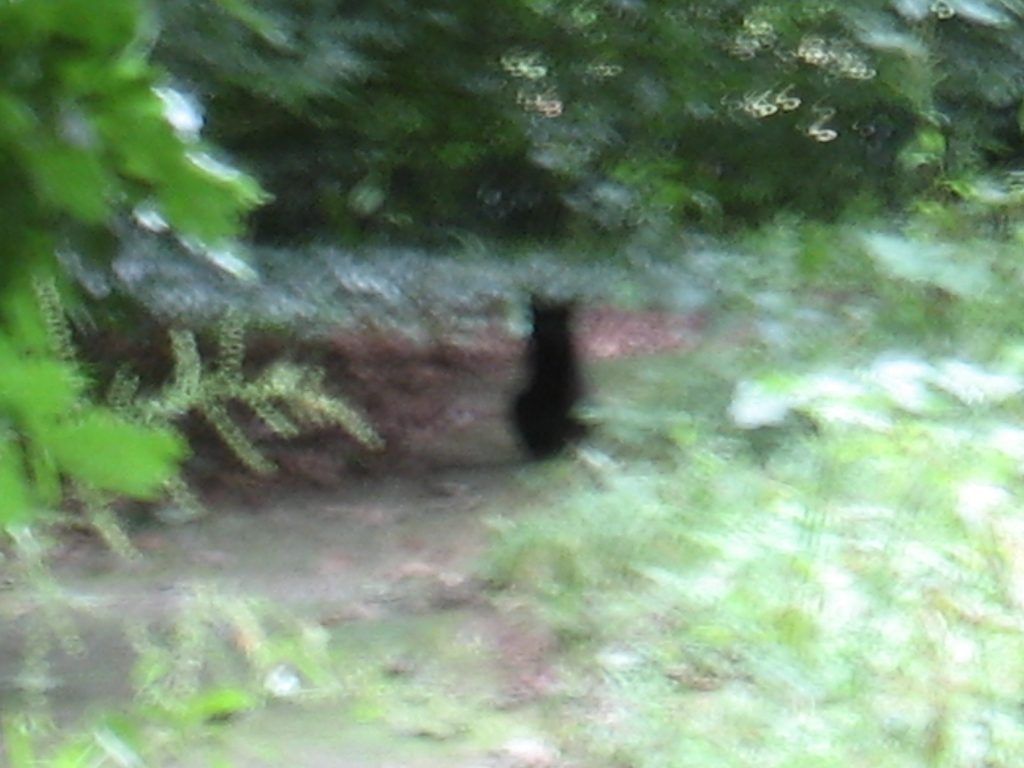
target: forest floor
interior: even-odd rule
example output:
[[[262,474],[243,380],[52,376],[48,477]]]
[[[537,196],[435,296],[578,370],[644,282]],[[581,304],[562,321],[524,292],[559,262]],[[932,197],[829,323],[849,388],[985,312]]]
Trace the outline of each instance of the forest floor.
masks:
[[[127,562],[93,538],[68,533],[57,548],[52,571],[75,607],[72,618],[81,648],[50,651],[43,681],[36,680],[58,725],[84,728],[97,714],[131,707],[141,627],[168,629],[199,597],[217,605],[271,605],[326,633],[329,664],[338,683],[331,695],[284,698],[225,721],[208,741],[181,746],[179,765],[296,766],[556,766],[576,763],[559,734],[559,640],[512,594],[493,593],[478,576],[478,564],[494,534],[492,518],[514,516],[539,506],[558,475],[551,465],[526,463],[506,424],[506,407],[518,384],[519,342],[495,331],[456,345],[419,346],[390,338],[348,334],[297,349],[297,358],[320,364],[350,399],[365,409],[388,443],[384,453],[367,458],[335,435],[261,444],[282,470],[270,479],[253,479],[214,445],[200,445],[193,470],[209,513],[179,526],[149,522],[131,527],[131,540],[144,556]],[[700,318],[594,309],[579,317],[578,337],[600,400],[600,361],[676,349],[693,343],[702,328]],[[0,620],[13,630],[0,633],[0,703],[21,701],[31,648],[40,635],[30,614],[35,600],[20,585],[0,590]],[[230,643],[243,655],[261,640],[246,636],[236,621]]]

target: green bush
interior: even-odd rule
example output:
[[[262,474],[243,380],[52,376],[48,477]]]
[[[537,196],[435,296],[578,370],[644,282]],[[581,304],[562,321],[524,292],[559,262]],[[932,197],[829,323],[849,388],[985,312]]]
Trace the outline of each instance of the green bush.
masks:
[[[339,7],[328,0],[257,0],[241,15],[235,2],[160,2],[158,56],[209,104],[211,134],[264,178],[278,199],[256,217],[256,237],[276,242],[325,238],[357,241],[375,235],[434,242],[452,230],[508,238],[550,239],[682,224],[726,229],[762,222],[783,211],[827,220],[847,209],[874,211],[906,207],[917,195],[939,193],[938,182],[1018,165],[1024,153],[1017,116],[1023,90],[1018,74],[1024,51],[1020,11],[1005,3],[862,0],[858,2],[537,2],[519,0],[412,3],[399,0]]]
[[[160,70],[148,63],[148,18],[141,3],[130,0],[57,0],[43,3],[8,3],[0,7],[0,158],[4,170],[0,187],[0,377],[0,526],[27,523],[43,509],[59,502],[65,479],[85,488],[146,497],[153,495],[172,474],[185,451],[181,441],[170,429],[141,427],[90,401],[84,376],[52,334],[53,318],[37,300],[37,287],[60,275],[58,251],[101,260],[109,258],[113,232],[135,206],[146,206],[177,231],[212,245],[237,233],[244,213],[263,197],[256,183],[219,162],[169,104],[174,100]]]

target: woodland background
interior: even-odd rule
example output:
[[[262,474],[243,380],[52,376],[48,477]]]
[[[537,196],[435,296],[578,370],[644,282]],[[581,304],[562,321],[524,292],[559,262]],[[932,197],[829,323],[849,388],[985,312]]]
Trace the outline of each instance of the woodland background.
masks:
[[[627,0],[361,1],[295,0],[27,0],[0,4],[0,518],[5,534],[1,563],[14,592],[1,633],[72,644],[74,607],[48,568],[72,529],[95,530],[113,551],[131,553],[137,536],[124,511],[160,508],[189,517],[211,506],[188,470],[213,442],[255,476],[276,469],[266,438],[296,439],[328,426],[344,436],[345,467],[379,451],[390,429],[323,360],[324,340],[342,333],[458,348],[483,329],[521,330],[526,294],[539,290],[592,307],[668,314],[703,332],[685,351],[598,366],[597,442],[527,481],[529,515],[492,508],[494,536],[473,567],[476,600],[523,600],[567,683],[553,694],[568,725],[504,759],[607,765],[1017,765],[1023,752],[1020,522],[1024,346],[1020,344],[1024,184],[1024,5],[1016,0],[880,0],[793,2]],[[174,646],[146,645],[142,698],[67,737],[48,722],[39,679],[0,686],[6,757],[12,765],[167,764],[182,744],[275,697],[267,677],[285,657],[325,692],[333,665],[310,662],[300,641],[274,643],[270,608],[235,620],[275,648],[241,673],[176,687],[185,669],[217,667],[206,651],[181,639],[223,635],[224,627],[191,603]],[[347,680],[346,701],[371,722],[394,709]],[[5,659],[45,677],[45,652],[29,663],[3,645]],[[447,714],[472,731],[471,715]]]

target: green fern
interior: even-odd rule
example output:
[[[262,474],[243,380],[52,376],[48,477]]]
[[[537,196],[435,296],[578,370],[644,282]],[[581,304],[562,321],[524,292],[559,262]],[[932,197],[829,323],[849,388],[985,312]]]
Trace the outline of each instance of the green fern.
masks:
[[[383,447],[383,441],[362,414],[342,400],[329,394],[323,384],[323,372],[313,367],[280,361],[271,365],[252,379],[246,379],[242,366],[245,350],[244,323],[236,313],[229,313],[223,319],[217,331],[217,354],[211,365],[204,365],[195,336],[191,331],[177,329],[170,331],[174,370],[170,382],[153,396],[138,395],[137,381],[125,372],[119,372],[109,390],[110,404],[144,423],[166,423],[192,412],[200,413],[240,462],[255,473],[268,474],[275,470],[275,465],[264,456],[229,411],[228,404],[241,403],[258,417],[275,435],[286,438],[298,436],[304,426],[339,426],[368,449],[377,450]]]
[[[195,519],[202,516],[205,510],[202,504],[185,480],[179,475],[169,480],[164,487],[172,505],[165,508],[161,518],[179,521]]]
[[[384,443],[360,412],[325,390],[323,370],[278,360],[249,380],[242,369],[245,353],[245,323],[237,313],[227,313],[216,330],[217,353],[211,364],[205,364],[193,332],[176,328],[169,332],[174,368],[169,381],[154,393],[141,390],[139,377],[125,365],[116,372],[106,390],[107,414],[85,413],[75,422],[77,431],[58,443],[57,462],[52,451],[27,451],[23,458],[0,447],[0,491],[5,487],[4,478],[21,475],[2,472],[7,463],[16,469],[24,460],[38,489],[51,488],[50,496],[58,500],[61,466],[79,470],[66,490],[84,511],[83,519],[116,552],[130,558],[137,554],[111,511],[111,504],[132,474],[138,474],[140,487],[149,483],[148,473],[127,468],[128,452],[116,462],[95,462],[90,445],[97,439],[116,433],[119,441],[142,439],[130,433],[132,424],[166,429],[189,412],[201,414],[237,459],[252,472],[266,475],[276,470],[228,409],[231,404],[241,404],[258,417],[275,435],[286,438],[297,437],[305,427],[339,426],[367,448],[377,451]],[[51,354],[67,366],[77,367],[78,355],[57,285],[53,280],[36,279],[33,284],[36,306]],[[183,478],[176,475],[162,481],[162,491],[182,517],[190,518],[202,515],[202,505]],[[107,476],[113,472],[121,478],[117,483]],[[127,421],[122,424],[114,422],[115,415]]]
[[[71,330],[57,284],[54,279],[37,276],[32,280],[32,287],[51,350],[55,358],[66,363],[76,362],[77,358]]]
[[[141,554],[130,539],[121,525],[111,505],[113,497],[81,484],[74,484],[72,494],[82,504],[85,520],[89,527],[98,533],[110,550],[126,560],[137,560]]]
[[[75,351],[54,279],[39,275],[7,297],[5,318],[18,333],[0,332],[0,492],[0,526],[22,526],[39,517],[40,510],[60,506],[68,488],[79,487],[106,494],[153,498],[169,476],[173,475],[185,451],[180,437],[161,423],[146,428],[112,409],[93,404],[88,397],[87,382],[75,360]]]

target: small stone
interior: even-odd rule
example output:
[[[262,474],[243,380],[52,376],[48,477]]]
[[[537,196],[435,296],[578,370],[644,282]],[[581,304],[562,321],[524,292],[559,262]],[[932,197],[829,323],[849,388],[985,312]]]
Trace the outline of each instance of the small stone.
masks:
[[[288,698],[293,697],[301,691],[302,685],[301,679],[296,671],[288,665],[281,664],[276,666],[268,672],[264,680],[264,687],[270,695],[279,698]]]

